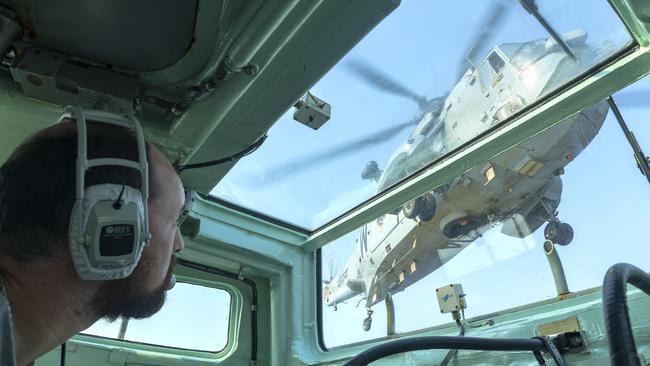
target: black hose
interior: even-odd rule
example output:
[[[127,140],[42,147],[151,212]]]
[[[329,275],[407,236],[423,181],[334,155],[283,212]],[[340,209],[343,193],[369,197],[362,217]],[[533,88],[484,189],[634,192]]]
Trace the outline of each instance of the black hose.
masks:
[[[650,276],[639,268],[630,264],[624,263],[618,263],[609,268],[605,276],[602,290],[604,318],[608,341],[611,365],[620,366],[640,366],[641,364],[638,357],[633,334],[630,322],[626,296],[626,287],[628,283],[634,285],[650,296]]]
[[[181,165],[177,165],[175,168],[178,174],[184,170],[209,167],[229,162],[235,162],[242,158],[251,154],[257,150],[264,142],[269,135],[265,134],[256,141],[250,146],[239,152],[224,158],[219,159],[205,162],[191,164]]]
[[[412,351],[431,349],[462,349],[492,351],[543,351],[547,349],[542,339],[513,338],[504,338],[500,339],[469,337],[459,337],[429,336],[427,337],[420,337],[401,339],[384,343],[366,350],[346,362],[343,366],[364,366],[379,359],[396,354]]]

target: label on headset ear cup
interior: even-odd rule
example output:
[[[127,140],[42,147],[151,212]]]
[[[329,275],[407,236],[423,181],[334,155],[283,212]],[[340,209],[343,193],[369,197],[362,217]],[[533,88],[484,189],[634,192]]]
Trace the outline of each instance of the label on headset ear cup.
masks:
[[[103,227],[100,234],[99,242],[100,256],[122,256],[131,253],[133,250],[135,238],[135,229],[134,225],[124,224],[117,224],[113,225],[107,225]]]

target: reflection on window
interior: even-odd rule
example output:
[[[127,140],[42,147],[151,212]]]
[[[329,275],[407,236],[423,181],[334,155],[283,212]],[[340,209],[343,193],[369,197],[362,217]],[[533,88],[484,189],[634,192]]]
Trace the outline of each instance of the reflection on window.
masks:
[[[648,183],[637,167],[631,148],[605,102],[600,102],[478,166],[447,183],[393,210],[344,237],[322,248],[323,268],[323,325],[325,346],[331,347],[386,336],[385,295],[391,293],[395,305],[397,332],[402,333],[453,321],[448,314],[440,315],[434,289],[454,283],[461,284],[466,294],[468,318],[556,297],[557,291],[543,248],[544,240],[551,239],[563,262],[569,289],[574,292],[601,285],[606,268],[617,262],[628,262],[643,268],[650,268],[650,257],[638,255],[646,252],[646,242],[637,235],[650,218],[644,203],[650,200]],[[649,111],[650,79],[640,82],[617,95],[616,99],[629,126],[643,147],[650,141],[650,126],[644,123]],[[645,103],[640,103],[629,96],[646,95]]]
[[[228,338],[231,296],[225,290],[185,283],[178,283],[175,287],[167,293],[167,300],[162,309],[152,317],[141,320],[117,320],[111,324],[102,319],[86,330],[82,334],[118,339],[122,339],[126,341],[186,349],[213,352],[218,352],[225,348]]]

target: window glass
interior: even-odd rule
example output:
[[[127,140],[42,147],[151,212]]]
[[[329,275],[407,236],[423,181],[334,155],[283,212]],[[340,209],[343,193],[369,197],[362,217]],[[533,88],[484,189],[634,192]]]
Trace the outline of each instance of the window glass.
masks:
[[[386,336],[386,293],[391,293],[395,309],[396,331],[402,333],[451,322],[451,314],[440,314],[435,289],[461,283],[467,305],[465,315],[469,318],[553,298],[558,294],[544,247],[545,239],[551,238],[564,266],[569,290],[575,292],[601,285],[606,270],[615,263],[627,262],[650,271],[650,257],[640,231],[650,219],[650,185],[637,166],[632,149],[606,102],[600,102],[492,159],[471,169],[463,175],[388,213],[322,248],[322,306],[324,343],[328,348]],[[650,151],[650,126],[646,123],[650,109],[650,78],[645,78],[614,96],[627,124],[647,156]],[[358,237],[367,249],[359,249]],[[475,328],[466,327],[469,336]]]
[[[491,86],[492,81],[493,77],[493,72],[490,67],[490,66],[487,62],[483,62],[479,67],[479,74],[484,91],[485,89],[489,89]]]
[[[496,52],[492,52],[494,53],[491,53],[488,59],[489,62],[494,71],[497,73],[501,72],[502,68],[505,66],[505,62]]]
[[[314,230],[403,180],[453,150],[511,117],[513,108],[498,109],[514,96],[524,102],[515,108],[524,108],[611,57],[631,43],[631,36],[606,0],[535,0],[541,15],[564,40],[578,61],[573,61],[534,16],[521,6],[521,1],[484,0],[441,1],[405,0],[376,27],[309,91],[331,105],[331,119],[316,131],[293,120],[294,107],[287,111],[270,130],[268,139],[256,152],[238,162],[211,193],[221,199],[310,230]],[[446,133],[445,152],[432,149],[431,142],[441,133]],[[370,161],[375,162],[380,177],[361,173]],[[474,81],[475,69],[481,63],[481,83]]]
[[[220,289],[185,283],[178,283],[173,289],[167,292],[167,299],[162,309],[150,318],[139,320],[131,319],[127,321],[120,319],[110,323],[102,319],[86,330],[82,334],[92,335],[117,339],[122,339],[126,341],[171,347],[212,352],[217,352],[225,348],[228,338],[231,297],[228,292]],[[125,328],[124,337],[120,337],[120,327]]]

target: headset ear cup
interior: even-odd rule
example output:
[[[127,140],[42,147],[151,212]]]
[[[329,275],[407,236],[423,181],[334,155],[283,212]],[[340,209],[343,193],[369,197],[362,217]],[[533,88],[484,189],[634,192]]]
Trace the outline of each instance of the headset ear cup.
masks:
[[[76,270],[80,278],[87,280],[104,280],[125,278],[131,274],[138,262],[146,243],[148,231],[143,229],[144,215],[144,205],[139,191],[130,187],[112,184],[89,186],[85,191],[84,200],[76,202],[73,208],[69,228],[69,241],[71,257]],[[113,207],[121,193],[122,203],[120,210]]]

